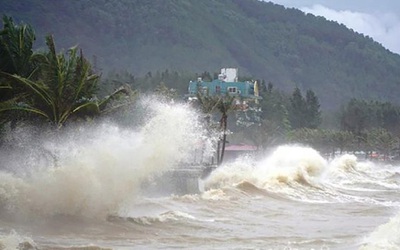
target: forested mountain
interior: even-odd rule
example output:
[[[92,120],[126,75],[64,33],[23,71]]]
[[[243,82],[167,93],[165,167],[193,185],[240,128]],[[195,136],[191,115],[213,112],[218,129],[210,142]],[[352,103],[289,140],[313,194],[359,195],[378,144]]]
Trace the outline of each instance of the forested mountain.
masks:
[[[267,82],[271,82],[278,88],[291,91],[295,86],[303,90],[312,89],[318,96],[324,109],[335,109],[344,102],[353,97],[400,103],[400,56],[389,51],[371,39],[355,32],[338,23],[271,3],[254,0],[82,0],[77,1],[63,0],[1,0],[0,5],[0,13],[13,17],[17,23],[22,22],[32,25],[36,32],[38,50],[44,47],[44,38],[46,34],[53,34],[58,48],[68,48],[78,44],[95,68],[101,69],[104,73],[111,70],[125,70],[139,76],[151,71],[162,71],[166,69],[198,73],[206,71],[214,72],[223,67],[239,67],[239,74],[263,79]]]

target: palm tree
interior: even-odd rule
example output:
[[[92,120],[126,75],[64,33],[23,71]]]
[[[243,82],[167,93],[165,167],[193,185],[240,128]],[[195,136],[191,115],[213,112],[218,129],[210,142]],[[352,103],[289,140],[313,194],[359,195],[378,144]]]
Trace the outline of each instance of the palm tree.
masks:
[[[218,156],[217,161],[218,159],[218,165],[221,165],[223,161],[225,150],[227,133],[227,129],[228,113],[229,113],[237,108],[235,98],[236,97],[227,95],[228,96],[222,97],[221,97],[217,107],[219,111],[221,114],[220,124],[220,128],[222,131],[222,138],[219,140],[218,145]],[[219,148],[222,141],[222,147],[220,151]]]
[[[34,32],[31,26],[23,24],[19,25],[15,25],[11,17],[3,16],[3,28],[0,32],[0,72],[5,72],[11,74],[16,74],[25,77],[29,77],[35,69],[35,66],[32,61],[33,50],[32,49],[35,38]],[[0,96],[0,102],[3,106],[16,101],[18,99],[24,96],[23,89],[19,86],[10,87],[12,86],[0,76],[0,90],[2,94]],[[17,112],[3,112],[0,116],[0,126],[2,126],[9,121],[11,121],[11,128],[15,127],[17,121],[22,114]]]
[[[0,112],[10,110],[20,110],[39,115],[57,128],[60,128],[72,117],[92,116],[107,110],[107,104],[119,94],[124,93],[129,94],[129,88],[121,88],[102,100],[98,100],[95,95],[99,76],[92,73],[91,66],[89,62],[84,58],[81,50],[79,53],[76,47],[69,49],[67,55],[56,53],[54,41],[52,36],[47,36],[46,41],[49,51],[46,53],[35,54],[32,59],[39,66],[32,76],[27,78],[19,75],[2,72],[0,73],[11,87],[19,87],[24,89],[23,98],[9,102],[0,104]]]
[[[30,25],[15,25],[11,17],[3,16],[3,23],[4,27],[0,32],[0,71],[6,72],[12,74],[17,74],[21,76],[28,77],[32,72],[34,68],[31,60],[33,53],[32,47],[35,40],[35,33]]]
[[[210,131],[214,130],[213,125],[212,127],[211,119],[212,115],[215,111],[219,102],[219,98],[198,92],[197,95],[197,102],[194,103],[201,111],[204,115],[204,117],[205,125],[209,132],[208,136],[212,137],[212,132]],[[214,157],[212,157],[211,164],[215,163],[214,162]],[[203,155],[204,149],[203,147],[202,151],[202,155]],[[217,155],[218,157],[218,152]]]
[[[225,151],[227,132],[227,128],[228,114],[236,108],[235,100],[235,96],[228,96],[230,95],[222,96],[218,95],[212,96],[207,94],[203,94],[198,91],[197,96],[200,108],[205,115],[207,126],[210,126],[211,114],[218,110],[221,115],[219,122],[219,127],[221,134],[217,144],[217,164],[221,165],[223,161]]]

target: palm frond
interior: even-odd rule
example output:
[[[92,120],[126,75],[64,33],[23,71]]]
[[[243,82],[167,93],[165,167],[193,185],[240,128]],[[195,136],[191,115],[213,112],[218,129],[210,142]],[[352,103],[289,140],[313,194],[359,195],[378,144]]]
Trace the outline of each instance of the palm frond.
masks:
[[[47,119],[51,119],[50,118],[46,113],[39,109],[25,104],[8,104],[3,102],[3,103],[0,104],[0,113],[6,111],[18,110],[19,111],[25,111],[43,116],[44,117]]]
[[[72,113],[76,113],[76,112],[84,110],[84,108],[87,113],[99,114],[100,112],[99,105],[95,102],[87,102],[87,103],[80,105],[73,110]]]
[[[12,75],[4,72],[0,72],[0,75],[4,76],[5,78],[10,80],[9,83],[12,84],[19,84],[28,89],[33,91],[32,93],[34,94],[46,103],[48,104],[52,104],[52,100],[51,96],[47,93],[45,86],[41,86],[35,82],[17,75]]]
[[[99,104],[100,110],[104,110],[107,104],[108,104],[118,96],[122,94],[123,94],[127,96],[133,96],[137,93],[132,91],[128,85],[124,85],[126,86],[123,86],[114,91],[113,93],[101,100]]]

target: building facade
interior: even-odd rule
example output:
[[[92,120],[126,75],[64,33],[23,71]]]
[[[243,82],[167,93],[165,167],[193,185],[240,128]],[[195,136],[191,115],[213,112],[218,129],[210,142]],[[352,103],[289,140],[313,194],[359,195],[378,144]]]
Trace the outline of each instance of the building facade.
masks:
[[[190,81],[188,89],[188,97],[195,97],[199,91],[201,94],[213,96],[216,95],[226,95],[235,96],[239,97],[243,99],[250,99],[257,100],[262,98],[259,95],[259,87],[257,82],[248,81],[240,82],[238,80],[237,68],[222,68],[217,80],[216,78],[210,82],[204,81],[200,78],[195,81]]]

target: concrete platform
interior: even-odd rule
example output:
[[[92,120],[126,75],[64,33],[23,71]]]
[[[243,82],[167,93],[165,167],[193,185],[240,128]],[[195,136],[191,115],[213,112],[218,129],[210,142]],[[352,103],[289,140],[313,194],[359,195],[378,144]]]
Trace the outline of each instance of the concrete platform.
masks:
[[[195,194],[199,193],[204,192],[204,179],[216,168],[213,166],[203,166],[199,165],[197,166],[192,166],[185,168],[178,168],[170,170],[154,178],[147,183],[146,182],[142,188],[144,193],[151,195],[174,195]]]

